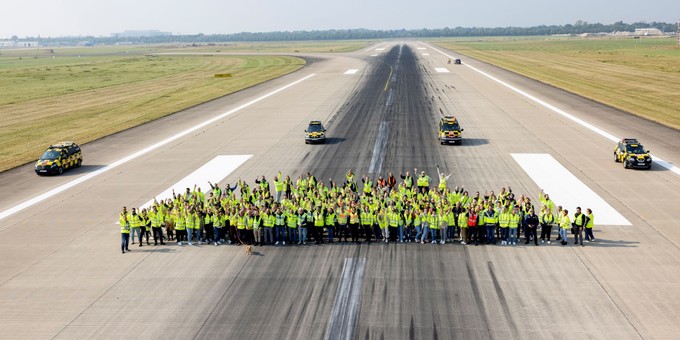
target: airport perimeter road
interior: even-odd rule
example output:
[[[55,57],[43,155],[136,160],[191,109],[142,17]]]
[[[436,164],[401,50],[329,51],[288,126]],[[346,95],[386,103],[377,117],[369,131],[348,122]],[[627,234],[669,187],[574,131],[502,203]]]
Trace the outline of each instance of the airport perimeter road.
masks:
[[[656,156],[680,165],[680,133],[464,57],[462,65],[446,64],[457,53],[419,42],[388,42],[350,54],[311,56],[312,63],[298,72],[83,146],[87,166],[60,177],[36,177],[30,165],[0,174],[0,228],[0,334],[9,338],[53,338],[380,339],[495,339],[522,338],[673,339],[680,331],[680,232],[677,227],[677,204],[680,200],[680,174],[666,163],[654,165],[651,171],[626,170],[612,160],[613,143],[607,136],[638,137]],[[358,176],[424,170],[436,178],[436,163],[446,173],[453,171],[448,187],[463,186],[472,193],[508,187],[535,200],[541,187],[572,212],[576,205],[595,210],[597,242],[583,246],[540,245],[495,246],[395,244],[334,244],[256,248],[253,256],[244,255],[241,246],[132,246],[132,253],[120,254],[118,216],[121,206],[140,206],[198,171],[223,185],[241,178],[252,183],[257,175],[272,179],[279,170],[293,178],[310,171],[319,179],[341,181],[350,167]],[[436,140],[437,120],[443,113],[456,115],[465,129],[463,146],[442,146]],[[308,121],[324,120],[329,138],[327,145],[304,145],[303,132]]]

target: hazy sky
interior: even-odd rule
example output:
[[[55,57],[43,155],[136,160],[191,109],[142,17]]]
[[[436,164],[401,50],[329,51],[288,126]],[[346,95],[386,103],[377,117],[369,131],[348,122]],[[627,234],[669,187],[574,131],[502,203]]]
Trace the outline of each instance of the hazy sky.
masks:
[[[578,20],[608,24],[621,20],[628,23],[639,21],[654,21],[675,22],[680,19],[678,0],[657,0],[649,2],[637,0],[569,0],[561,1],[539,0],[449,0],[336,0],[332,1],[312,0],[191,0],[117,0],[104,2],[99,0],[16,0],[3,2],[0,18],[0,38],[35,36],[93,35],[98,36],[126,30],[145,29],[156,29],[176,34],[256,32],[361,28],[374,29],[407,29],[482,26],[486,27],[572,24]]]

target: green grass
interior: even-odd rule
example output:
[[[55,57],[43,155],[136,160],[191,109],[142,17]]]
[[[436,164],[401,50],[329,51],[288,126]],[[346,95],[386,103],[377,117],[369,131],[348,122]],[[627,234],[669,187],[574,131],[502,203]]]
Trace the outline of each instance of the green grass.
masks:
[[[445,39],[435,40],[438,45],[498,66],[563,89],[660,123],[676,129],[680,129],[680,49],[676,39],[662,38],[645,38],[641,39],[619,38],[539,38],[485,38]]]
[[[3,51],[0,57],[0,143],[0,172],[36,159],[48,145],[65,139],[83,143],[133,127],[195,105],[294,71],[304,66],[304,59],[284,56],[146,56],[152,48],[146,47],[131,49],[126,47],[98,47],[91,49],[58,49],[52,54],[43,50]],[[215,73],[232,73],[231,78],[214,78]]]

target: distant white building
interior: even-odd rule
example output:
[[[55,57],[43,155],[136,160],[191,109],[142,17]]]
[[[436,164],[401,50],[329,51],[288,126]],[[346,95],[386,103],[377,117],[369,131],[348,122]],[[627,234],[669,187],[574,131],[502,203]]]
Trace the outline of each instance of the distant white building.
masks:
[[[168,36],[173,34],[170,32],[162,32],[158,30],[128,30],[118,33],[112,33],[110,37],[119,38],[130,38],[147,37]]]
[[[637,28],[639,29],[635,29],[634,35],[637,36],[665,36],[664,32],[656,28]]]
[[[40,47],[40,44],[36,41],[24,41],[4,40],[0,40],[0,48],[35,48]]]

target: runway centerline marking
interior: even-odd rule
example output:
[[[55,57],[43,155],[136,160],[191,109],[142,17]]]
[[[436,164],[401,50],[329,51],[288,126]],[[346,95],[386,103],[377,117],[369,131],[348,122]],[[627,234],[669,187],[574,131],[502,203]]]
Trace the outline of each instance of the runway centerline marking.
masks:
[[[435,71],[439,73],[449,73],[449,70],[446,68],[435,68]]]
[[[504,86],[513,91],[556,113],[609,140],[614,143],[618,143],[621,139],[571,114],[548,103],[493,76],[466,63],[465,66]],[[655,155],[651,154],[653,160],[653,164],[657,164],[662,167],[669,170],[674,173],[680,176],[680,167],[673,165],[673,163],[667,161]],[[431,46],[432,49],[449,58],[455,58]]]
[[[33,198],[27,200],[4,211],[0,212],[0,220],[5,218],[63,192],[77,185],[137,158],[204,127],[222,119],[232,114],[242,110],[302,82],[316,75],[314,73],[304,77],[239,106],[235,108],[180,132],[174,135],[127,156],[112,163],[48,191]]]
[[[219,155],[214,158],[162,192],[138,208],[149,208],[153,203],[155,198],[159,201],[172,197],[173,190],[178,195],[186,193],[186,188],[192,189],[195,184],[207,197],[212,189],[208,182],[215,184],[219,182],[225,178],[244,163],[252,157],[252,155]]]
[[[354,339],[354,332],[360,304],[359,304],[366,260],[365,258],[345,258],[341,276],[341,280],[337,288],[331,317],[325,337],[326,340],[333,339]]]
[[[423,56],[430,56],[430,54],[428,53],[422,53]]]
[[[350,69],[343,73],[346,75],[352,75],[356,74],[359,70],[357,69]]]
[[[383,51],[386,49],[384,48],[377,48],[374,50],[379,51]]]
[[[548,194],[553,202],[557,202],[569,211],[570,218],[572,217],[576,207],[580,206],[585,214],[586,208],[591,208],[595,217],[595,224],[600,225],[610,225],[627,226],[632,225],[629,221],[561,164],[552,156],[548,154],[510,154],[536,184]]]

